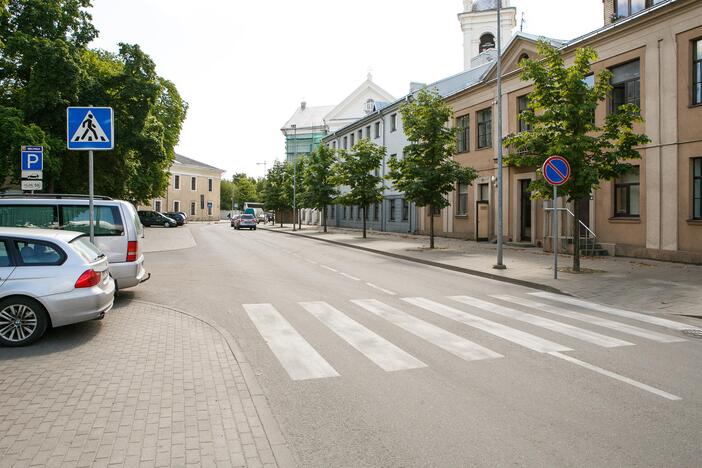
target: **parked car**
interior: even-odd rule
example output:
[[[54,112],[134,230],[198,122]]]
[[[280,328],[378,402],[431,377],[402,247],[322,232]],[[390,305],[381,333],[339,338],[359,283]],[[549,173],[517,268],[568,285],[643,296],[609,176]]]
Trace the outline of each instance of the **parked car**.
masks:
[[[230,223],[231,227],[235,227],[236,223],[236,221],[242,216],[239,214],[237,214],[230,217]]]
[[[87,235],[79,232],[28,228],[0,228],[0,346],[22,346],[37,341],[49,327],[58,327],[82,321],[102,318],[113,306],[115,283],[109,272],[107,256],[88,240]]]
[[[139,210],[138,212],[139,218],[141,222],[145,227],[149,227],[154,225],[158,225],[163,226],[167,228],[177,226],[177,221],[159,212],[148,210]]]
[[[131,203],[96,195],[94,202],[95,223],[94,228],[96,245],[108,257],[110,274],[114,278],[118,290],[133,287],[149,279],[150,275],[144,267],[144,256],[141,251],[139,238],[143,237],[143,228],[138,216],[137,211]],[[61,229],[89,233],[89,202],[87,197],[78,195],[45,194],[27,195],[0,195],[0,226]]]
[[[267,219],[267,215],[263,212],[259,214],[257,220],[258,223],[266,223]]]
[[[186,217],[180,212],[169,212],[165,213],[165,215],[170,218],[171,218],[176,221],[177,225],[180,226],[184,225],[186,221]]]
[[[245,228],[256,230],[257,224],[254,215],[250,214],[243,214],[238,217],[234,222],[234,228],[238,230]]]

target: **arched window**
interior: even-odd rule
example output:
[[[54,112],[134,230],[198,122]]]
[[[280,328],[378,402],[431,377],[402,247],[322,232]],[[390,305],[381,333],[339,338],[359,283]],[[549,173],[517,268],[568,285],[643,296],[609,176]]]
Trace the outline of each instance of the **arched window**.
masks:
[[[517,62],[522,62],[524,60],[528,60],[530,58],[528,54],[527,53],[523,53],[519,58],[519,61]]]
[[[489,33],[484,33],[486,34],[481,35],[480,39],[479,52],[481,53],[489,49],[495,48],[495,39],[493,34]]]

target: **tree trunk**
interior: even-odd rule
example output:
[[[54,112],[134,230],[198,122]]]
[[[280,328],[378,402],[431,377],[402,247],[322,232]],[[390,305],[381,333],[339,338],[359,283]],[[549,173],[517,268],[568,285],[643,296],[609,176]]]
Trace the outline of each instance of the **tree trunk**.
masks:
[[[302,209],[299,209],[298,212],[298,229],[301,229],[301,223],[302,223],[301,219]]]
[[[430,249],[434,249],[435,246],[434,241],[434,224],[433,205],[429,205],[430,215]]]
[[[573,272],[580,272],[580,200],[576,199],[574,202],[574,211],[573,237]]]
[[[327,233],[327,209],[328,209],[327,205],[325,205],[323,211],[323,232],[326,233]]]
[[[367,207],[365,206],[361,207],[363,208],[363,237],[365,240],[366,236],[366,213]]]

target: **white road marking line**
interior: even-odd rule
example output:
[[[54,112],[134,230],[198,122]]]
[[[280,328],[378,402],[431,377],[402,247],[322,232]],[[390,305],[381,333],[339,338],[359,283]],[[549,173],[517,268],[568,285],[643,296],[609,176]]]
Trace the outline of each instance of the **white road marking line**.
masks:
[[[335,269],[326,265],[322,264],[318,265],[321,266],[323,268],[333,272],[338,273],[338,270]]]
[[[702,331],[702,329],[678,322],[644,314],[633,312],[626,310],[608,306],[593,303],[566,296],[545,292],[535,292],[528,294],[540,297],[577,306],[588,309],[635,320],[652,324],[679,331],[687,329],[699,330]]]
[[[478,299],[470,296],[453,296],[449,299],[474,307],[506,317],[527,323],[559,333],[599,346],[610,348],[624,346],[633,346],[633,343],[576,327],[571,325],[535,315],[519,311],[514,309]]]
[[[332,377],[339,375],[335,370],[290,324],[271,304],[243,304],[244,309],[270,348],[292,380],[301,380]]]
[[[508,302],[510,302],[539,310],[556,315],[578,320],[595,325],[658,342],[665,343],[679,342],[686,341],[685,339],[671,336],[618,322],[603,318],[592,316],[582,313],[572,311],[559,307],[555,307],[547,304],[507,295],[493,295],[492,297]]]
[[[466,361],[470,361],[503,357],[502,355],[445,330],[383,303],[377,300],[371,299],[367,300],[352,300],[351,302],[411,333],[425,340]]]
[[[381,291],[387,294],[392,295],[396,295],[396,293],[392,291],[381,287],[369,282],[366,282],[365,284],[370,287]]]
[[[572,349],[562,345],[504,325],[499,323],[490,321],[482,318],[442,304],[420,297],[413,298],[403,298],[402,300],[414,305],[450,319],[481,330],[530,349],[541,353],[545,353],[557,351],[571,351]]]
[[[360,278],[358,278],[343,272],[339,272],[339,274],[345,277],[355,281],[360,281]]]
[[[341,338],[385,371],[395,371],[427,367],[427,365],[349,317],[334,307],[324,302],[303,302],[299,304]]]
[[[598,373],[641,389],[667,399],[675,401],[682,400],[682,398],[677,396],[642,383],[607,370],[569,356],[556,352],[549,353],[549,355],[562,359]]]
[[[317,265],[319,263],[315,261],[307,258],[304,258],[303,260],[311,264]]]

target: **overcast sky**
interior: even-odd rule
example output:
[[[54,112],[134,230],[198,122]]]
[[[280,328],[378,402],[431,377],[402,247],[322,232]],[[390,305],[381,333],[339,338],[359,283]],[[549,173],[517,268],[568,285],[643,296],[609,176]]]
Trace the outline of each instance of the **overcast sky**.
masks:
[[[152,58],[160,75],[174,82],[190,107],[176,152],[227,170],[228,176],[235,172],[244,172],[257,177],[264,174],[262,163],[284,158],[284,139],[280,129],[303,99],[311,106],[337,104],[365,80],[371,69],[374,81],[397,98],[408,92],[410,81],[432,82],[463,70],[462,37],[457,15],[464,8],[461,0],[277,0],[93,0],[93,19],[101,34],[94,46],[116,52],[118,42],[138,43]],[[603,26],[602,0],[511,0],[518,9],[518,25],[524,11],[524,31],[561,39],[572,38]]]

